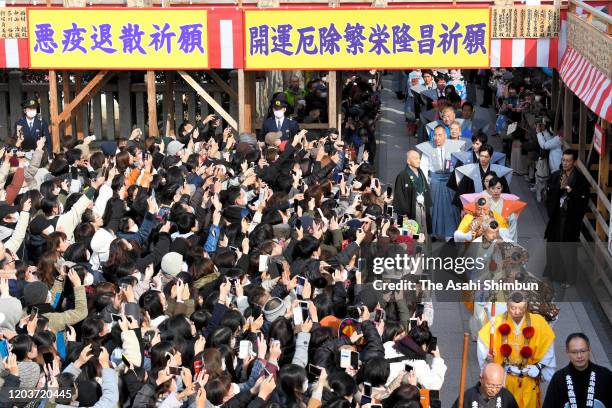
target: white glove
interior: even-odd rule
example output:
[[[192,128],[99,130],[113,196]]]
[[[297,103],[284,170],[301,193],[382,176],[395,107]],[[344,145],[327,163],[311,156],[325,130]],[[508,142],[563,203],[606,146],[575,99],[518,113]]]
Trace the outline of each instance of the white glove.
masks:
[[[418,194],[416,198],[417,203],[419,204],[423,204],[424,202],[424,196],[422,194]]]
[[[514,365],[509,365],[508,367],[508,371],[513,374],[518,376],[519,375],[522,373],[520,368]]]
[[[532,378],[537,378],[540,374],[541,370],[535,365],[528,365],[524,370],[524,374]]]

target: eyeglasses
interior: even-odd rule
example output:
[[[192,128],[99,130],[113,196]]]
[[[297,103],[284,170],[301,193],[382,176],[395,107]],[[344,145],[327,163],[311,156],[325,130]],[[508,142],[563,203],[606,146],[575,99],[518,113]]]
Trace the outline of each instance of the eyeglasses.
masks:
[[[502,385],[486,384],[485,383],[485,388],[493,390],[498,389],[500,389],[504,386]]]
[[[572,350],[568,351],[569,354],[576,355],[586,354],[590,352],[589,348],[584,350]]]

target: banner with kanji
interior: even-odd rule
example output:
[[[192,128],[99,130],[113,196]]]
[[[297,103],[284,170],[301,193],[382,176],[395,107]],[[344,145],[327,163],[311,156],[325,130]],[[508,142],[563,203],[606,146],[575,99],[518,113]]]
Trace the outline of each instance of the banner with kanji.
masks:
[[[246,10],[244,18],[245,36],[245,65],[247,69],[359,69],[382,68],[485,68],[489,67],[490,39],[490,8],[416,9],[411,8],[363,9],[332,9],[291,10]]]
[[[30,63],[31,68],[118,69],[208,69],[207,11],[203,9],[39,9],[30,8],[28,12]]]

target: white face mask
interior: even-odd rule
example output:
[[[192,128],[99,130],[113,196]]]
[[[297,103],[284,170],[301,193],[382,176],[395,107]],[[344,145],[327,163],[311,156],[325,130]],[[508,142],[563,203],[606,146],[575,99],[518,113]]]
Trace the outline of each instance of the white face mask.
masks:
[[[129,232],[133,233],[137,233],[139,229],[138,225],[136,224],[132,224],[131,228],[130,226],[129,228]]]
[[[91,273],[87,273],[84,279],[83,284],[85,286],[89,286],[93,285],[94,281],[94,278],[92,274]]]
[[[36,116],[37,112],[36,110],[27,109],[26,112],[26,116],[31,119],[32,119]]]
[[[535,99],[536,102],[540,102],[542,98],[542,96],[540,95],[535,95],[534,99]]]
[[[221,370],[224,371],[226,370],[226,366],[225,361],[222,360],[221,365]]]
[[[308,381],[306,380],[304,380],[302,388],[302,392],[305,393],[307,392],[308,388]]]
[[[274,110],[274,114],[275,118],[280,119],[284,118],[284,112],[281,108],[281,110]]]

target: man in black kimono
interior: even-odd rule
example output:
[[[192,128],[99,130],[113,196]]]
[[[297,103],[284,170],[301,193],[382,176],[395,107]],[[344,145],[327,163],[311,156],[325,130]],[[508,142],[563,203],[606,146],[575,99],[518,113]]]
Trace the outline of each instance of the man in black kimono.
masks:
[[[577,256],[576,251],[579,239],[583,218],[588,205],[589,195],[589,184],[579,170],[575,168],[575,163],[578,157],[576,150],[566,149],[562,155],[561,170],[556,171],[550,176],[546,189],[546,202],[549,219],[544,236],[547,241],[547,264],[544,272],[544,276],[567,287],[571,284],[575,283],[576,275],[575,261]]]
[[[504,379],[504,371],[501,365],[494,363],[489,363],[484,367],[480,377],[480,382],[475,386],[468,389],[464,394],[464,398],[463,407],[468,408],[518,408],[519,406],[511,393],[507,389],[503,387]],[[454,403],[453,408],[458,407],[458,400]]]
[[[484,184],[484,180],[487,175],[492,174],[496,176],[500,179],[502,186],[502,193],[510,193],[509,183],[512,173],[512,169],[498,164],[493,163],[491,159],[494,155],[494,150],[492,146],[488,144],[482,144],[478,153],[478,163],[467,164],[460,167],[455,168],[454,172],[446,186],[455,191],[453,199],[453,205],[462,208],[460,197],[463,194],[467,194],[484,191],[486,187]]]
[[[543,404],[543,408],[562,408],[591,407],[595,408],[612,407],[612,372],[608,369],[590,362],[590,343],[588,337],[582,333],[572,333],[566,339],[566,351],[570,364],[555,373],[551,379]]]
[[[407,154],[407,166],[396,178],[394,190],[395,191],[393,205],[396,213],[418,222],[420,227],[419,231],[425,233],[431,231],[431,197],[427,181],[420,167],[420,156],[418,152],[414,150],[410,150]]]

